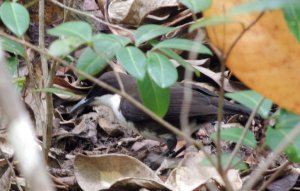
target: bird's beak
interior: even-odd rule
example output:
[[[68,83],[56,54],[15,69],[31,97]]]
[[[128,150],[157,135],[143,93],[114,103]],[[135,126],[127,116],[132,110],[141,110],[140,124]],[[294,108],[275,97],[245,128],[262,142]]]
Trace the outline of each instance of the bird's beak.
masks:
[[[93,102],[94,99],[92,98],[85,98],[80,101],[74,106],[73,107],[69,112],[69,114],[73,114],[83,108],[88,105],[92,102]]]

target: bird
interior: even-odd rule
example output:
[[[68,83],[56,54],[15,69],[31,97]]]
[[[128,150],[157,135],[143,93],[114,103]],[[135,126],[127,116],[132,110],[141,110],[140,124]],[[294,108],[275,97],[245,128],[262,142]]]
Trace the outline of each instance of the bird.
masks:
[[[86,97],[73,106],[69,113],[69,114],[73,114],[88,106],[104,105],[111,108],[117,120],[121,125],[136,129],[143,137],[161,142],[167,144],[167,152],[170,153],[175,149],[177,142],[177,136],[161,125],[128,101],[119,95],[112,92],[97,85],[94,85],[88,93]],[[218,112],[218,96],[214,93],[206,89],[193,85],[191,90],[192,97],[189,114],[189,120],[197,123],[201,123],[216,119]],[[163,119],[176,127],[178,127],[180,123],[180,116],[182,107],[186,107],[183,103],[184,92],[187,88],[181,82],[176,82],[170,89],[170,101],[168,110]],[[125,92],[141,103],[141,101],[137,85],[137,81],[132,76],[122,73],[118,73],[124,87]],[[241,105],[224,100],[223,112],[225,116],[228,115],[237,114],[250,115],[251,110]],[[106,72],[99,77],[99,80],[104,82],[119,90],[121,89],[115,72],[111,71],[110,72]]]

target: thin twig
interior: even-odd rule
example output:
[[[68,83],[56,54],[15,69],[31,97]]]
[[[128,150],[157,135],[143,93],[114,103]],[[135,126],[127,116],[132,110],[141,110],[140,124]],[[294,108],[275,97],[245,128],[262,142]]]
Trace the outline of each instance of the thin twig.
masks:
[[[251,190],[251,189],[256,183],[259,178],[260,178],[264,171],[268,169],[268,168],[273,162],[280,153],[300,135],[300,123],[298,123],[285,137],[277,147],[275,150],[259,163],[257,168],[250,174],[251,179],[247,182],[245,184],[242,188],[241,190]]]
[[[35,124],[37,129],[40,128],[42,128],[44,123],[44,111],[42,105],[42,103],[40,97],[40,93],[37,92],[37,93],[32,94],[32,95],[34,99],[34,103],[36,107],[37,111],[34,112],[35,116],[37,119]],[[35,73],[33,67],[32,63],[30,62],[28,53],[29,52],[25,51],[24,56],[25,63],[28,70],[29,82],[29,87],[32,89],[39,88],[39,84],[34,74]],[[21,42],[24,42],[19,44],[22,44],[25,50],[27,49],[24,43],[26,42],[24,38],[22,38]]]
[[[257,191],[262,191],[266,190],[267,186],[277,178],[280,174],[290,163],[289,161],[285,161],[279,168],[277,168],[276,172],[272,174],[270,178],[266,181],[263,184]]]
[[[223,176],[224,177],[226,176],[226,171],[223,171],[221,159],[221,122],[223,118],[223,114],[224,96],[224,78],[225,78],[224,74],[226,67],[227,60],[230,54],[235,46],[242,37],[251,27],[255,25],[258,20],[263,16],[264,12],[263,12],[250,24],[243,30],[231,45],[225,55],[221,55],[220,59],[221,67],[221,76],[220,83],[221,85],[219,94],[218,107],[218,118],[217,133],[216,131],[217,137],[216,147],[217,149],[217,164],[219,173],[225,173]],[[225,24],[223,30],[225,35]],[[225,41],[222,42],[225,43]]]
[[[217,165],[217,169],[219,173],[220,173],[222,177],[227,177],[226,173],[223,169],[222,165],[222,161],[221,157],[222,155],[221,138],[221,126],[223,119],[223,112],[224,98],[224,82],[225,74],[224,76],[225,70],[225,62],[222,58],[220,59],[224,61],[219,62],[221,63],[221,73],[220,84],[220,88],[218,102],[218,112],[217,119],[218,121],[216,135],[217,135],[216,146]],[[227,188],[227,190],[229,185],[231,188],[231,185],[229,181],[227,186],[227,184],[226,183]],[[229,188],[230,190],[234,190],[232,188],[231,189]]]
[[[47,93],[42,93],[42,96],[45,95],[45,101],[43,105],[43,109],[46,111],[44,116],[42,117],[45,119],[45,123],[44,123],[42,128],[43,130],[43,147],[44,157],[47,163],[48,159],[48,153],[51,146],[52,131],[53,125],[53,102],[52,95],[53,94],[45,92]],[[40,0],[39,3],[39,47],[41,50],[45,50],[45,17],[44,19],[45,11],[45,0]],[[52,83],[49,84],[49,80],[51,82],[49,74],[48,65],[47,59],[46,59],[45,55],[41,54],[40,53],[42,67],[43,79],[43,87],[48,88],[52,87]]]
[[[90,18],[102,24],[106,25],[110,27],[116,28],[126,32],[131,35],[133,35],[133,32],[125,28],[118,25],[115,25],[108,22],[102,20],[98,18],[92,14],[86,12],[80,11],[76,9],[69,7],[55,0],[49,0],[53,3],[59,6],[60,7],[73,12],[77,14],[79,14]]]
[[[233,49],[238,42],[248,30],[250,30],[262,17],[265,13],[266,12],[261,12],[253,22],[252,22],[245,28],[243,30],[234,41],[229,48],[224,57],[225,59],[225,64],[227,60]]]
[[[258,103],[254,110],[252,112],[245,126],[241,136],[240,136],[239,140],[236,145],[234,150],[230,156],[229,160],[228,161],[227,166],[225,168],[226,170],[224,171],[228,171],[232,164],[233,160],[237,154],[242,145],[244,139],[247,133],[247,132],[251,125],[252,120],[254,119],[255,115],[260,107],[264,100],[264,98],[261,98]]]
[[[17,177],[15,173],[13,165],[11,163],[6,155],[2,150],[1,148],[0,151],[0,156],[4,158],[10,169],[13,177],[15,179],[17,187],[19,191],[23,191],[22,187],[21,186],[17,180]]]
[[[40,0],[39,3],[39,48],[42,48],[40,49],[45,50],[45,41],[44,43],[45,37],[45,17],[44,19],[45,11],[45,0]],[[43,78],[44,86],[45,86],[48,76],[48,67],[47,60],[44,55],[41,54],[41,60],[42,66]]]
[[[48,53],[48,52],[41,50],[35,46],[27,42],[19,40],[19,39],[9,35],[1,31],[0,32],[0,36],[3,36],[14,41],[22,44],[36,51],[49,57],[67,67],[68,67],[75,72],[81,75],[87,79],[103,88],[120,95],[121,96],[127,100],[132,104],[143,112],[148,115],[154,120],[175,134],[181,136],[188,142],[193,144],[200,149],[202,149],[205,155],[214,167],[216,167],[215,161],[211,158],[210,154],[206,153],[203,144],[196,141],[189,136],[186,135],[179,130],[175,127],[166,121],[159,117],[154,113],[133,98],[125,92],[125,93],[115,88],[104,82],[100,81],[92,76],[84,72],[77,69],[72,65],[71,65],[67,62],[59,58],[53,56]]]
[[[185,91],[183,93],[183,98],[180,115],[180,122],[181,130],[187,135],[191,135],[192,128],[191,127],[189,123],[189,115],[191,106],[192,98],[192,84],[190,83],[192,80],[193,74],[193,72],[194,71],[187,68],[185,69],[184,80],[184,87],[186,87]],[[194,60],[197,58],[198,54],[195,52],[190,52],[188,58],[190,60]],[[194,40],[195,42],[199,42],[200,44],[200,38],[199,31],[197,31],[197,34]],[[192,49],[196,48],[197,44],[195,43],[193,48]],[[196,16],[194,14],[194,20],[196,20]]]

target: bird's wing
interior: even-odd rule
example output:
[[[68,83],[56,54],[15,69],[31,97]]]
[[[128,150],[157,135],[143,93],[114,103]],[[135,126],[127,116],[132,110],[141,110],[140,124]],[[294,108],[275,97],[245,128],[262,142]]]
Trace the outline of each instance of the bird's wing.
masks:
[[[211,101],[211,97],[215,96],[205,94],[200,91],[192,90],[192,97],[190,110],[189,115],[191,117],[202,117],[209,116],[217,114],[217,108]],[[187,105],[183,105],[183,95],[186,88],[179,84],[175,84],[171,89],[171,95],[169,108],[167,113],[164,117],[164,119],[169,120],[178,120],[181,113],[182,107],[187,107]],[[140,110],[127,101],[128,100],[123,99],[120,107],[124,117],[131,121],[151,120],[151,118]],[[138,95],[133,96],[138,100],[140,100]]]

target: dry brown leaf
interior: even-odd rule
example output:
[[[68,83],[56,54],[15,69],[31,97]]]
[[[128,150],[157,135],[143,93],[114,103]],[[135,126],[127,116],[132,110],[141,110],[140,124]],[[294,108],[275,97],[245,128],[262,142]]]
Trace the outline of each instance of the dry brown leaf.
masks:
[[[8,143],[7,139],[1,136],[0,137],[0,148],[2,155],[6,155],[4,156],[9,159],[13,157],[14,153],[14,150],[12,146]]]
[[[97,141],[97,125],[98,117],[97,113],[93,112],[89,112],[91,113],[85,114],[81,117],[81,122],[77,125],[75,127],[71,132],[73,134],[78,135],[82,135],[86,138],[87,138],[91,139],[95,144]]]
[[[167,7],[171,7],[178,6],[177,0],[125,0],[127,1],[121,0],[112,0],[108,7],[108,15],[110,20],[114,23],[119,23],[131,25],[135,26],[139,25],[146,16],[151,12],[160,8]]]
[[[263,16],[240,40],[234,48],[228,59],[227,65],[239,79],[251,88],[257,91],[280,106],[297,113],[300,114],[300,96],[299,92],[300,86],[300,69],[299,65],[300,59],[300,45],[289,31],[284,19],[281,11],[268,11]],[[214,45],[220,49],[226,52],[234,40],[240,34],[243,25],[235,23],[231,23],[223,27],[223,25],[207,27],[209,36]],[[246,2],[246,0],[233,0],[229,1],[213,1],[213,5],[205,14],[205,16],[219,15],[223,15],[223,10],[227,10],[234,5]],[[258,13],[251,13],[253,14],[238,15],[237,19],[247,26],[257,18]],[[224,42],[225,47],[222,46]]]
[[[152,140],[148,139],[145,139],[139,142],[136,142],[132,145],[131,150],[135,152],[139,151],[145,148],[151,148],[156,146],[157,147],[161,144],[157,141]]]
[[[223,181],[214,167],[201,164],[201,161],[205,159],[205,155],[201,152],[199,153],[187,153],[182,161],[181,160],[181,165],[172,171],[170,175],[165,184],[177,191],[191,191],[195,189],[204,184],[211,179],[213,179],[224,185]],[[239,176],[238,170],[230,169],[227,175],[234,190],[240,189],[242,185],[242,181]]]
[[[45,23],[46,25],[50,25],[56,23],[63,20],[64,16],[64,10],[56,5],[49,1],[45,1],[45,10],[48,10],[46,11],[45,12]],[[38,14],[39,6],[37,2],[36,4],[35,4],[29,8],[30,16],[30,21],[33,23],[38,24],[39,20],[39,16]],[[27,0],[25,0],[24,3],[26,4],[31,2],[33,1]],[[61,2],[62,2],[62,0],[58,0]]]
[[[55,92],[54,94],[60,98],[64,100],[71,101],[76,101],[81,100],[84,96],[85,95],[84,90],[90,89],[90,87],[83,87],[74,85],[66,81],[66,80],[59,77],[56,77],[54,78],[53,87],[59,89],[63,91],[69,92],[74,94],[76,95],[67,94],[63,93],[59,93]]]
[[[1,166],[0,171],[0,190],[3,191],[9,191],[11,186],[12,173],[12,169],[10,168],[8,164],[4,166]]]
[[[126,155],[116,154],[110,154],[108,155],[88,156],[78,155],[75,157],[74,168],[75,176],[78,183],[83,190],[88,191],[96,191],[110,188],[114,183],[119,184],[123,186],[127,184],[130,188],[134,181],[138,185],[142,185],[147,189],[147,185],[151,187],[163,184],[157,175],[148,167],[141,162],[134,158]],[[164,186],[159,187],[164,189]],[[113,187],[116,188],[116,185]]]

